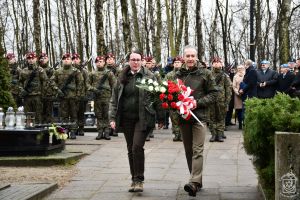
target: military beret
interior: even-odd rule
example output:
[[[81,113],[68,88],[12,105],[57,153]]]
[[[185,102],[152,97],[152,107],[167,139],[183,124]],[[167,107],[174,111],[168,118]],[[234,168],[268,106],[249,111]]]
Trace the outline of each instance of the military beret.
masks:
[[[6,56],[7,59],[9,60],[13,58],[15,58],[15,57],[14,53],[7,53]]]
[[[101,60],[105,61],[105,57],[103,56],[97,56],[95,60],[95,64],[96,63]]]
[[[115,57],[113,53],[108,53],[106,56],[106,60],[109,58],[114,58],[115,60]]]
[[[145,56],[145,61],[148,62],[152,62],[152,59],[154,59],[150,56],[146,57]]]
[[[63,60],[67,58],[71,58],[71,54],[69,53],[65,53],[62,57]]]
[[[214,57],[211,62],[213,63],[218,62],[222,62],[221,58],[219,57]]]
[[[47,57],[49,56],[45,53],[41,53],[39,57],[39,59],[46,57]]]
[[[26,55],[26,59],[30,59],[35,58],[37,57],[35,53],[33,52],[28,52]]]
[[[182,57],[178,56],[176,56],[173,60],[173,64],[175,61],[179,61],[183,63],[184,61]]]
[[[289,68],[289,65],[285,63],[286,64],[283,64],[279,67],[284,68]]]
[[[264,60],[260,62],[262,63],[260,64],[270,64],[270,62],[266,60]]]
[[[80,59],[80,55],[78,53],[74,53],[73,55],[72,53],[72,60],[76,59]]]

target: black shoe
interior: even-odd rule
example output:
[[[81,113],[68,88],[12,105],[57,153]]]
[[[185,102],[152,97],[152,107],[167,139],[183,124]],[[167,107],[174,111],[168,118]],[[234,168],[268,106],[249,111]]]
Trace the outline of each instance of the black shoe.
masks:
[[[224,131],[228,131],[228,129],[225,125]]]
[[[145,141],[150,141],[150,136],[149,135],[147,136]]]
[[[154,136],[153,132],[150,134],[149,135],[150,138],[154,138]]]
[[[118,137],[118,133],[114,131],[113,132],[112,136],[114,137]]]
[[[99,140],[103,138],[103,133],[101,132],[99,132],[97,138],[96,136],[96,140]]]
[[[163,129],[168,129],[168,126],[164,126]]]
[[[79,137],[80,136],[84,136],[84,132],[83,129],[79,129],[78,132]]]
[[[222,140],[223,139],[226,139],[227,138],[226,135],[222,134],[224,135],[221,135]]]
[[[239,126],[239,130],[242,130],[242,124],[240,122]]]
[[[71,131],[70,136],[69,138],[72,139],[76,139],[76,135],[74,131]]]
[[[215,142],[216,140],[216,135],[214,135],[210,138],[209,142]]]
[[[221,136],[216,136],[215,141],[218,142],[224,142],[224,141]]]
[[[104,138],[106,140],[111,140],[110,133],[106,130],[104,133],[103,139]]]
[[[185,183],[184,189],[187,193],[188,191],[189,196],[191,196],[195,197],[197,192],[201,190],[202,186],[203,185],[199,183],[195,183],[194,182],[186,184]]]

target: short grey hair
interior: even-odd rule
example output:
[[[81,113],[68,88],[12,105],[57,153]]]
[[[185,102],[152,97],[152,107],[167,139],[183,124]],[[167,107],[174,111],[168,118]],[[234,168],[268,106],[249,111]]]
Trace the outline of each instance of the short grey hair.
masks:
[[[248,59],[244,62],[245,66],[252,66],[253,62],[252,60]]]
[[[183,49],[183,54],[184,56],[187,49],[191,49],[195,51],[195,52],[197,56],[198,52],[197,47],[196,47],[192,45],[186,45]]]

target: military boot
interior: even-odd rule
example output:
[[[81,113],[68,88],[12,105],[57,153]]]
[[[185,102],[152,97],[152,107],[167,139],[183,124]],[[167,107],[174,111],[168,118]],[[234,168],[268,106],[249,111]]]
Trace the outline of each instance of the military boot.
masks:
[[[216,136],[215,141],[218,142],[224,142],[223,138],[222,137],[221,133],[217,133]]]
[[[84,132],[83,127],[79,127],[78,132],[79,137],[80,136],[84,136]]]
[[[104,134],[103,138],[106,140],[111,140],[110,133],[109,129],[107,128],[104,129]]]
[[[103,138],[103,130],[99,130],[98,133],[98,137],[97,135],[96,140],[99,140]]]
[[[219,133],[220,137],[220,138],[225,139],[227,138],[225,134],[223,133],[225,132],[221,132]]]
[[[71,130],[70,132],[70,136],[69,139],[76,139],[76,131],[75,130]]]

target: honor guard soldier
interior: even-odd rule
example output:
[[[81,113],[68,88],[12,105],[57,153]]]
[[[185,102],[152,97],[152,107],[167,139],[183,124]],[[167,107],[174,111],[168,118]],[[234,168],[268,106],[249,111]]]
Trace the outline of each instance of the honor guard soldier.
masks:
[[[80,73],[81,77],[81,83],[79,84],[78,93],[77,98],[78,96],[78,112],[77,116],[78,120],[78,135],[83,136],[84,134],[84,114],[86,110],[87,102],[88,104],[87,95],[87,91],[89,87],[89,74],[88,70],[84,68],[83,64],[81,64],[81,62],[80,55],[76,53],[72,55],[72,59],[73,65]]]
[[[103,138],[107,140],[110,140],[110,128],[108,116],[109,106],[109,102],[111,97],[112,91],[116,83],[116,79],[112,71],[109,71],[109,70],[105,68],[105,57],[101,56],[97,56],[95,60],[97,70],[91,73],[90,78],[90,86],[91,84],[90,90],[95,94],[94,97],[94,103],[95,113],[97,120],[97,127],[98,135],[95,140],[99,140]]]
[[[81,79],[80,71],[72,66],[71,53],[65,53],[62,57],[62,65],[63,67],[59,69],[54,72],[54,80],[57,85],[57,93],[60,100],[60,107],[61,119],[63,123],[73,122],[70,128],[70,139],[76,139],[76,130],[78,126],[77,121],[78,105],[77,96]]]
[[[42,101],[43,105],[43,109],[42,113],[43,123],[47,124],[48,123],[52,123],[53,121],[52,113],[53,109],[53,102],[56,95],[55,87],[56,87],[55,83],[51,80],[51,76],[52,77],[54,73],[54,69],[53,68],[49,66],[49,59],[47,54],[45,53],[41,53],[38,59],[38,62],[39,66],[43,68],[46,73],[48,78],[47,81],[44,82],[43,86]]]
[[[25,112],[35,112],[35,121],[37,124],[42,123],[42,105],[41,96],[43,92],[43,86],[45,82],[46,82],[48,78],[46,74],[45,70],[37,65],[37,57],[35,53],[33,52],[29,52],[31,53],[27,53],[26,57],[27,63],[27,67],[22,70],[21,72],[19,82],[20,80],[20,87],[21,91],[20,95],[24,100],[24,108]]]
[[[210,113],[210,117],[209,128],[212,136],[209,141],[212,142],[223,142],[226,137],[224,134],[225,124],[225,120],[226,114],[232,93],[232,84],[230,79],[228,75],[222,70],[223,64],[220,58],[217,57],[213,59],[212,64],[212,74],[215,79],[216,84],[219,92],[218,93],[217,98],[215,102],[211,104]]]
[[[15,101],[15,102],[17,106],[18,107],[22,105],[22,100],[19,95],[20,93],[20,89],[18,84],[19,82],[19,78],[21,71],[21,70],[18,66],[15,55],[12,53],[8,53],[7,52],[6,57],[8,61],[11,78],[11,92]]]
[[[176,111],[174,111],[170,110],[170,116],[172,124],[172,133],[174,136],[173,140],[174,142],[178,141],[182,141],[182,137],[179,126],[179,117]],[[181,67],[183,63],[183,61],[182,57],[178,56],[173,59],[173,66],[174,66],[173,70],[168,73],[167,72],[166,79],[169,80],[176,81],[175,75],[176,73]]]

